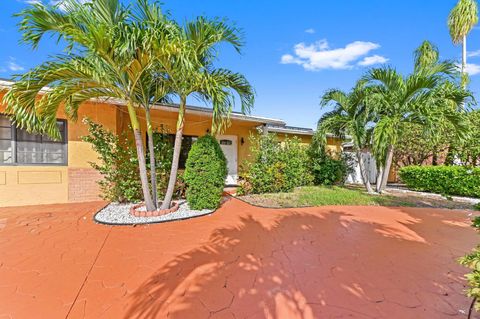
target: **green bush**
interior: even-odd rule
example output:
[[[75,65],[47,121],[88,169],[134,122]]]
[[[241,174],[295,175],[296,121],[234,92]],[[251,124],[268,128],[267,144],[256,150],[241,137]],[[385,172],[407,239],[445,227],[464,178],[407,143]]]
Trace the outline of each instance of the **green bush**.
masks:
[[[317,142],[314,138],[308,150],[308,153],[313,180],[315,185],[326,185],[343,184],[347,177],[348,173],[351,168],[351,158],[344,154],[338,159],[335,158],[325,150],[325,146],[322,144]]]
[[[480,245],[477,245],[471,252],[458,260],[460,264],[472,270],[464,276],[467,280],[468,288],[466,291],[466,295],[474,299],[472,305],[476,311],[480,311]],[[477,234],[480,230],[480,217],[475,217],[472,221],[472,227],[476,228]]]
[[[121,135],[117,135],[87,118],[82,121],[88,126],[89,135],[81,137],[83,141],[90,143],[99,156],[99,162],[90,162],[90,165],[101,173],[103,177],[98,183],[100,187],[103,198],[110,201],[127,202],[139,202],[142,198],[142,192],[139,177],[138,163],[135,146],[132,141],[128,139],[125,131]]]
[[[186,193],[187,201],[191,209],[213,209],[217,208],[220,202],[224,186],[227,173],[227,162],[223,152],[219,144],[215,138],[210,135],[206,135],[198,139],[192,146],[189,152],[186,164],[184,179],[187,186]]]
[[[82,121],[88,126],[89,136],[82,136],[82,140],[91,144],[93,149],[97,152],[99,161],[97,162],[90,162],[90,165],[101,173],[103,177],[98,183],[100,187],[102,198],[110,201],[125,202],[139,202],[143,198],[139,174],[138,161],[134,142],[128,138],[127,132],[122,132],[119,136],[99,124],[87,118]],[[170,142],[167,135],[163,133],[155,132],[154,137],[154,149],[156,161],[157,183],[157,190],[159,198],[161,199],[166,190],[173,152],[173,147]],[[149,169],[149,156],[147,153],[147,164]]]
[[[399,172],[400,178],[410,189],[438,193],[444,195],[454,195],[474,197],[480,197],[480,168],[471,168],[460,166],[409,166],[401,168]]]
[[[302,186],[311,185],[313,180],[308,167],[308,158],[305,146],[300,143],[300,139],[296,138],[286,138],[280,143],[274,134],[261,135],[250,137],[251,145],[251,159],[245,162],[241,178],[242,176],[240,194],[258,193],[291,192],[295,187]]]
[[[155,163],[156,167],[157,181],[157,193],[159,199],[163,198],[166,192],[167,187],[170,174],[170,170],[173,156],[173,145],[167,134],[162,132],[154,132],[153,136],[154,144]],[[150,173],[150,157],[149,152],[147,147],[147,154],[146,158],[147,162],[148,173]],[[177,177],[177,187],[180,180],[181,182],[181,177],[179,174]]]

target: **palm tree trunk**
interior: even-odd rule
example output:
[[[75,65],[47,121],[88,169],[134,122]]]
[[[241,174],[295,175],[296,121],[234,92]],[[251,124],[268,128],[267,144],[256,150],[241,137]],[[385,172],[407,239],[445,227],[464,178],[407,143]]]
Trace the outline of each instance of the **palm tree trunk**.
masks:
[[[466,74],[465,74],[467,70],[467,36],[465,35],[463,35],[462,46],[462,85],[465,90],[467,87]]]
[[[129,114],[134,135],[139,165],[140,176],[143,194],[146,207],[147,211],[151,211],[155,210],[151,196],[148,183],[147,171],[143,144],[141,132],[140,127],[136,113],[135,109],[131,102],[127,106]]]
[[[384,167],[382,166],[378,166],[377,164],[377,169],[376,186],[376,191],[378,194],[381,190],[381,187],[383,175],[383,171]]]
[[[467,85],[466,76],[467,56],[467,44],[466,35],[463,36],[462,45],[462,64],[461,68],[462,74],[462,85],[465,90]]]
[[[179,112],[177,122],[173,156],[169,181],[165,197],[162,203],[161,209],[166,209],[170,208],[170,206],[174,191],[178,172],[179,160],[182,142],[184,125],[184,120],[186,101],[186,97],[181,97],[179,108]]]
[[[393,157],[394,149],[393,145],[390,145],[387,152],[387,155],[385,163],[383,170],[382,178],[380,188],[380,192],[384,191],[386,187],[391,166]]]
[[[152,194],[153,204],[157,209],[158,207],[157,183],[156,168],[155,153],[154,149],[153,130],[151,122],[150,111],[149,107],[146,107],[145,110],[147,126],[148,145],[150,160],[150,172],[151,182]]]
[[[360,150],[357,150],[356,153],[360,169],[360,171],[363,183],[368,193],[370,194],[374,193],[374,192],[370,183],[368,171],[367,173],[366,169],[362,154]]]

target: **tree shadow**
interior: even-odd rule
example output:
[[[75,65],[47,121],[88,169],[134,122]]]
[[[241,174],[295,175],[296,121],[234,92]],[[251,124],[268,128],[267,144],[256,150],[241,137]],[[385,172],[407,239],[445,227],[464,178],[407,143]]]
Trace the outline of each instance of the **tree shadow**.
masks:
[[[461,250],[455,239],[450,248],[437,243],[445,234],[431,231],[430,226],[423,225],[423,220],[400,209],[390,209],[395,216],[371,218],[367,215],[354,214],[333,210],[321,213],[309,213],[309,209],[282,211],[268,210],[276,216],[267,222],[258,215],[240,214],[238,226],[215,229],[207,243],[178,256],[160,268],[132,294],[125,318],[247,318],[315,318],[335,316],[349,316],[357,318],[383,317],[398,318],[439,318],[458,314],[459,309],[467,309],[469,300],[462,295],[462,268],[453,261]],[[444,223],[445,232],[450,234],[459,225]]]

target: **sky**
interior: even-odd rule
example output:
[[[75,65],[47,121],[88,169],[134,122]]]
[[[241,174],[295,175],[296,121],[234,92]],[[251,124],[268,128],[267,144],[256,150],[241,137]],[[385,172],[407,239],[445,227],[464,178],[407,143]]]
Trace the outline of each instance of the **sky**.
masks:
[[[218,57],[217,65],[244,74],[256,90],[256,101],[252,114],[285,120],[288,125],[314,128],[324,110],[319,105],[321,95],[327,90],[333,88],[349,90],[368,68],[389,65],[406,75],[413,69],[413,51],[425,40],[429,40],[439,47],[441,59],[461,60],[461,46],[452,45],[447,26],[447,17],[457,0],[337,0],[333,1],[297,0],[242,0],[163,0],[164,11],[180,22],[201,16],[226,18],[233,24],[242,29],[245,37],[245,44],[241,56],[229,47],[222,47]],[[49,3],[53,0],[0,0],[0,78],[8,79],[14,74],[22,73],[46,60],[51,55],[63,52],[64,48],[52,39],[46,39],[35,52],[28,46],[19,42],[20,36],[17,26],[19,19],[12,16],[34,1]],[[472,30],[467,41],[469,71],[471,78],[470,87],[478,101],[480,92],[480,25]],[[202,106],[201,102],[193,100],[188,103]]]

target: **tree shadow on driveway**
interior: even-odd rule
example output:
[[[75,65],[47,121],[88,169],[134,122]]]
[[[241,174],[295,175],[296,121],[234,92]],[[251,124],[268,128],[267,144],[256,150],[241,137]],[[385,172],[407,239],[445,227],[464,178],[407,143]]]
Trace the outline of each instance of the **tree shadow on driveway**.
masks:
[[[473,246],[471,241],[460,235],[468,226],[463,215],[437,213],[424,209],[371,207],[367,208],[350,207],[283,210],[262,210],[262,214],[251,214],[252,210],[240,215],[237,225],[215,229],[207,243],[199,243],[199,247],[179,255],[152,274],[129,298],[130,305],[125,318],[312,318],[348,317],[361,318],[429,318],[464,317],[470,301],[463,295],[463,269],[455,260]],[[270,213],[276,216],[263,217]]]

